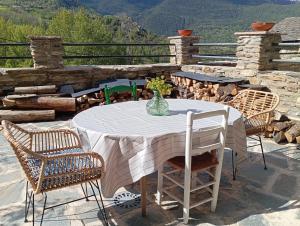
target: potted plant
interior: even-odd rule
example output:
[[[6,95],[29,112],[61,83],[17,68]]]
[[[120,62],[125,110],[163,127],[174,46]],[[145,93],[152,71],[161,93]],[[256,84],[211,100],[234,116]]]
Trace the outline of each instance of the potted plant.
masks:
[[[146,108],[147,112],[152,115],[159,116],[168,115],[169,113],[169,107],[168,103],[163,97],[163,96],[170,95],[172,90],[172,86],[169,84],[167,84],[163,76],[159,77],[153,78],[147,83],[147,89],[151,89],[152,90],[154,94],[152,99],[147,103]]]
[[[182,29],[180,29],[177,31],[179,35],[184,37],[189,36],[191,36],[193,31],[193,30],[188,29],[184,29],[185,27],[185,19],[183,16],[183,20]]]
[[[271,22],[261,22],[257,21],[259,22],[253,22],[251,25],[251,27],[253,31],[268,31],[273,27],[275,23]]]

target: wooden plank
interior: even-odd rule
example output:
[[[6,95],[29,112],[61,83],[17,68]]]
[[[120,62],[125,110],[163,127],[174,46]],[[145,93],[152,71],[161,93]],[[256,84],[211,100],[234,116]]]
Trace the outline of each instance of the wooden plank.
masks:
[[[76,110],[76,100],[75,98],[51,97],[46,97],[32,96],[34,97],[21,98],[11,99],[5,98],[2,100],[4,107],[8,107],[16,109],[42,109],[55,110],[61,112],[75,112]]]
[[[146,176],[145,176],[141,178],[140,181],[141,198],[141,208],[142,216],[145,217],[146,217],[147,213],[146,214],[147,198],[147,183]]]
[[[178,77],[193,79],[194,80],[204,82],[208,82],[224,84],[225,85],[231,83],[235,83],[240,84],[248,82],[249,81],[242,78],[236,78],[226,77],[222,75],[218,75],[210,76],[206,74],[201,73],[183,72],[177,72],[173,74]]]
[[[286,129],[288,129],[295,124],[295,123],[291,121],[287,121],[285,122],[274,122],[271,124],[273,127],[274,131],[282,131]]]
[[[7,120],[13,122],[25,122],[44,121],[51,121],[55,119],[55,111],[53,110],[29,110],[25,111],[19,110],[0,110],[0,121],[3,120]]]
[[[98,87],[97,88],[93,88],[85,90],[71,94],[72,97],[75,98],[85,95],[92,93],[95,93],[100,91],[102,89]]]
[[[38,86],[20,87],[15,87],[14,89],[14,93],[17,94],[52,94],[56,93],[56,86],[54,85],[48,85],[46,86]]]

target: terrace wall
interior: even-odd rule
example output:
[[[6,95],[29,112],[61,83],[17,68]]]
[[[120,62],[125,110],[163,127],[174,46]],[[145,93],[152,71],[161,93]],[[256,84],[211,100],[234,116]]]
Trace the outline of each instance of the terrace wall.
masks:
[[[277,109],[281,112],[286,113],[293,118],[300,118],[300,72],[299,72],[272,70],[261,71],[253,70],[238,69],[235,67],[218,66],[196,65],[185,65],[180,68],[184,71],[199,73],[204,73],[213,76],[220,75],[231,77],[245,78],[249,80],[251,84],[256,84],[263,85],[269,88],[272,92],[277,93],[280,97],[280,103]]]
[[[142,78],[146,76],[167,75],[180,70],[180,66],[169,64],[151,64],[147,65],[108,65],[86,66],[70,66],[59,69],[39,68],[0,68],[0,90],[7,90],[17,86],[24,86],[47,85],[53,84],[58,86],[69,84],[73,85],[75,90],[87,89],[88,88],[95,87],[99,81],[111,78],[130,78],[128,79]]]

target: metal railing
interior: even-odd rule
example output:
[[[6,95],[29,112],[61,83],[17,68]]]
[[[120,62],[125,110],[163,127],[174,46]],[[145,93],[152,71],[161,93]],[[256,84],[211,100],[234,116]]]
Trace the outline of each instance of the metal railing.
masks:
[[[100,47],[117,46],[122,47],[120,46],[127,47],[146,47],[144,46],[153,47],[157,47],[162,46],[160,47],[172,46],[176,44],[160,43],[73,43],[67,42],[62,44],[65,47],[77,47],[81,46],[90,47]],[[139,55],[134,54],[128,55],[127,54],[123,55],[90,55],[92,54],[86,55],[75,55],[71,54],[73,55],[64,55],[63,58],[66,59],[87,59],[108,58],[155,58],[172,57],[176,57],[176,55],[168,54],[157,54],[151,55],[147,54]],[[0,47],[29,47],[31,43],[19,42],[14,43],[10,42],[11,43],[0,43]],[[26,55],[28,56],[0,56],[0,60],[10,60],[12,59],[17,60],[32,59],[32,56]]]
[[[237,58],[235,53],[236,47],[239,45],[236,43],[194,43],[193,46],[203,47],[200,52],[203,53],[203,52],[207,54],[195,54],[191,56],[194,58],[198,58],[202,60],[202,61],[197,63],[211,65],[218,65],[218,63],[223,65],[225,63],[231,63],[234,65]],[[228,52],[228,50],[234,48],[234,52]],[[213,53],[212,48],[215,48],[214,51],[218,53]],[[205,48],[209,48],[206,51]]]
[[[278,48],[278,50],[287,50],[288,52],[280,52],[280,55],[291,55],[299,57],[299,59],[292,59],[294,58],[288,59],[273,59],[272,62],[274,62],[282,64],[288,64],[286,63],[293,64],[300,64],[300,40],[291,40],[289,41],[282,41],[282,42],[277,44],[273,44],[273,46]],[[295,50],[292,52],[290,52],[291,50]]]

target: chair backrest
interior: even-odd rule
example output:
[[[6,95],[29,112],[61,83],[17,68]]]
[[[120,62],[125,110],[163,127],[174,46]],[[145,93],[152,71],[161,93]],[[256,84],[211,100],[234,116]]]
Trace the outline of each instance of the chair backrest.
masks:
[[[17,151],[15,150],[21,151],[21,149],[26,151],[30,151],[31,147],[31,136],[29,132],[23,129],[10,121],[2,120],[3,131],[4,136],[8,141],[14,150]]]
[[[225,141],[227,129],[229,112],[229,107],[224,105],[224,109],[213,111],[201,113],[188,112],[187,117],[186,142],[185,154],[186,164],[189,167],[191,163],[191,156],[196,155],[200,155],[210,151],[218,149],[223,152],[225,145]],[[211,126],[200,130],[196,130],[193,128],[195,121],[199,121],[199,123],[206,121],[206,124],[212,122]],[[222,155],[224,153],[219,153]]]
[[[230,105],[242,112],[245,117],[250,117],[256,114],[268,111],[271,111],[275,109],[279,103],[279,96],[276,94],[268,92],[259,91],[247,89],[240,92],[239,93],[233,100],[229,102],[229,106]]]
[[[128,81],[128,85],[119,85],[110,87],[107,85],[105,85],[104,92],[105,96],[105,100],[106,104],[111,104],[111,102],[110,98],[111,94],[117,92],[117,93],[126,92],[131,92],[131,94],[134,100],[137,100],[137,89],[135,81],[130,84]]]
[[[34,184],[34,180],[30,171],[29,167],[27,163],[28,157],[33,156],[40,156],[40,155],[31,151],[32,141],[30,132],[27,131],[18,126],[11,122],[10,121],[2,120],[1,125],[2,123],[4,137],[7,139],[15,153],[15,154],[25,173],[28,179],[31,183],[33,186]]]

